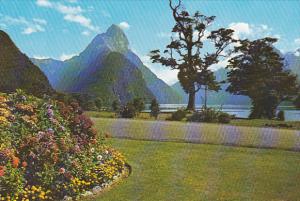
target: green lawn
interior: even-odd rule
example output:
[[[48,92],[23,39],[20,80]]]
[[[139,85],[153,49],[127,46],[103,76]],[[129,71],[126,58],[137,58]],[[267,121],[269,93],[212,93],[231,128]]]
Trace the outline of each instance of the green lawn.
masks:
[[[300,130],[300,121],[291,121],[287,122],[274,120],[260,119],[255,119],[251,120],[247,119],[233,119],[230,123],[230,125],[243,126],[262,127],[266,127],[266,124],[274,126],[282,127],[282,124],[285,124],[291,127],[290,129]],[[96,118],[114,118],[116,117],[114,113],[113,112],[105,111],[98,112],[94,111],[90,111],[86,112],[86,114],[91,117]],[[136,119],[147,120],[156,120],[152,117],[150,117],[149,113],[145,113],[143,112],[138,115],[140,116],[136,117]],[[162,113],[158,115],[158,120],[165,120],[171,116],[171,113]]]
[[[262,128],[254,127],[248,127],[244,126],[236,127],[233,126],[229,127],[227,125],[206,123],[194,124],[189,129],[189,125],[191,125],[184,122],[162,121],[130,120],[106,118],[91,118],[95,123],[95,127],[100,131],[109,133],[115,137],[119,137],[118,132],[122,133],[121,138],[126,138],[142,140],[151,140],[159,131],[161,134],[161,138],[166,141],[173,141],[180,142],[187,141],[188,131],[193,133],[194,136],[199,138],[200,143],[209,144],[226,144],[226,137],[224,137],[224,132],[226,132],[228,137],[231,134],[236,133],[238,136],[236,140],[233,144],[234,146],[251,147],[267,147],[264,145],[269,143],[270,148],[289,150],[299,149],[300,144],[299,140],[298,131],[285,129],[281,129],[263,130]]]
[[[135,200],[140,201],[197,201],[204,200],[216,201],[220,200],[229,201],[272,201],[293,201],[300,200],[300,153],[287,151],[249,148],[231,147],[216,145],[206,145],[185,143],[142,141],[115,139],[109,139],[108,142],[125,154],[129,163],[132,167],[132,174],[128,178],[104,193],[94,200],[109,201],[131,201]]]

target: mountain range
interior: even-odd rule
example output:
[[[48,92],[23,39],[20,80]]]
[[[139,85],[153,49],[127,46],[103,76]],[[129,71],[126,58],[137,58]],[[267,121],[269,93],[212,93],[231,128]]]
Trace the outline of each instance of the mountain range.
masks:
[[[170,86],[156,76],[149,68],[144,65],[140,59],[129,47],[129,42],[124,32],[117,25],[113,25],[104,33],[97,35],[85,49],[77,56],[65,61],[50,59],[30,59],[20,51],[8,35],[4,31],[0,31],[0,73],[1,77],[0,84],[0,91],[5,92],[10,92],[19,88],[35,95],[50,94],[55,92],[54,89],[59,92],[70,93],[86,94],[90,97],[97,98],[101,98],[105,104],[109,104],[114,100],[119,99],[123,104],[136,97],[145,98],[147,102],[156,97],[159,103],[187,103],[188,97],[184,92],[178,82]],[[240,96],[229,94],[226,90],[228,83],[222,84],[220,92],[208,92],[208,105],[250,105],[250,99],[244,96]],[[294,52],[290,52],[280,55],[284,58],[285,68],[298,76],[300,83],[300,48]],[[227,79],[227,69],[221,68],[214,73],[218,81],[222,81]],[[200,105],[203,101],[204,91],[199,91],[196,97],[196,103]]]
[[[104,104],[109,104],[114,100],[119,99],[123,104],[136,97],[145,98],[147,102],[156,97],[159,103],[181,103],[183,100],[179,94],[159,78],[143,64],[139,57],[129,48],[129,42],[125,34],[118,25],[113,25],[104,33],[97,35],[87,47],[77,56],[65,61],[60,61],[52,59],[32,59],[32,62],[36,64],[45,73],[54,89],[61,92],[88,94],[95,97],[99,97],[103,100]]]
[[[47,78],[39,68],[31,62],[29,58],[24,54],[20,51],[11,39],[8,34],[0,30],[0,92],[12,92],[17,89],[21,89],[29,93],[37,96],[41,96],[44,94],[50,94],[55,93],[51,86]]]

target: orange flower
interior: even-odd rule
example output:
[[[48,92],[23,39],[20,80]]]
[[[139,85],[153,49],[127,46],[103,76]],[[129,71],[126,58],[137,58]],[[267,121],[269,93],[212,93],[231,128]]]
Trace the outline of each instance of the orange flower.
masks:
[[[20,160],[18,157],[13,157],[12,160],[12,165],[15,169],[16,168],[19,166]]]
[[[5,167],[4,166],[0,166],[0,177],[4,176],[5,174]]]

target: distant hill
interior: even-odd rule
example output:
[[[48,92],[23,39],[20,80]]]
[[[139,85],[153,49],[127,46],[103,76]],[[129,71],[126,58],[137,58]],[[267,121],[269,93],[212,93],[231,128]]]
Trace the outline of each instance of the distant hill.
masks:
[[[0,31],[0,84],[0,92],[12,92],[17,89],[21,89],[31,94],[38,96],[45,94],[52,94],[54,91],[51,86],[47,78],[39,68],[33,64],[27,56],[20,51],[11,39],[8,34],[1,30]]]
[[[64,62],[51,59],[45,60],[31,59],[48,77],[53,87],[59,91],[63,92],[88,94],[102,98],[107,105],[118,96],[123,103],[135,97],[145,98],[148,102],[155,96],[160,103],[178,103],[182,102],[182,98],[169,86],[161,80],[142,63],[138,56],[129,49],[129,42],[124,32],[117,25],[112,25],[106,32],[96,36],[83,52],[76,56]]]
[[[300,49],[299,49],[294,52],[289,52],[284,55],[284,59],[286,68],[290,70],[291,70],[291,72],[297,75],[298,75],[298,79],[300,83]]]
[[[250,100],[248,97],[239,95],[233,95],[228,92],[225,91],[228,85],[229,84],[222,84],[221,86],[221,90],[218,92],[209,91],[208,94],[208,104],[211,105],[250,105]],[[220,81],[226,80],[227,76],[227,70],[223,68],[221,68],[215,72],[216,78],[219,82]],[[173,89],[177,91],[179,93],[184,97],[184,103],[188,103],[188,96],[183,90],[179,82],[178,82],[173,85],[172,84]],[[205,91],[201,90],[196,94],[196,104],[203,104],[204,92]]]
[[[225,105],[223,104],[232,105],[250,105],[251,103],[249,98],[245,96],[238,95],[234,95],[227,92],[226,91],[227,86],[228,88],[228,84],[222,84],[221,87],[222,89],[218,92],[209,92],[208,95],[208,104],[213,105]],[[283,54],[278,50],[277,50],[279,54],[281,54],[284,60],[285,68],[289,70],[294,74],[298,75],[298,79],[300,84],[300,49],[296,50],[298,51],[293,52],[289,52],[285,54]],[[221,68],[215,72],[216,77],[218,81],[222,81],[227,79],[227,70],[223,68]],[[174,90],[175,90],[184,97],[184,103],[188,103],[188,98],[187,94],[183,91],[181,86],[179,82],[178,82],[173,85],[172,86]],[[196,103],[198,104],[202,104],[203,102],[204,93],[205,92],[201,91],[197,93],[196,98]]]

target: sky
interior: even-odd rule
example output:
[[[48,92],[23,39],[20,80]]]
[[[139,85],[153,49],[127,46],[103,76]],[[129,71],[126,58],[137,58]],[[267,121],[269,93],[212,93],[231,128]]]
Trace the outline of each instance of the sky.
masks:
[[[21,50],[30,57],[41,58],[51,58],[63,60],[67,59],[82,52],[85,48],[97,34],[105,32],[107,28],[113,24],[119,25],[125,31],[130,43],[130,47],[155,74],[170,85],[177,81],[177,72],[168,69],[157,64],[152,64],[148,55],[152,49],[163,49],[170,41],[171,28],[174,24],[167,0],[0,0],[0,29],[6,31]],[[198,10],[208,16],[215,15],[216,19],[210,29],[217,29],[223,27],[235,30],[235,37],[241,39],[246,38],[253,39],[270,36],[280,39],[275,47],[284,52],[293,51],[300,47],[300,0],[294,0],[196,0],[183,0],[184,7],[192,13]],[[225,66],[227,61],[221,61],[215,68]]]

